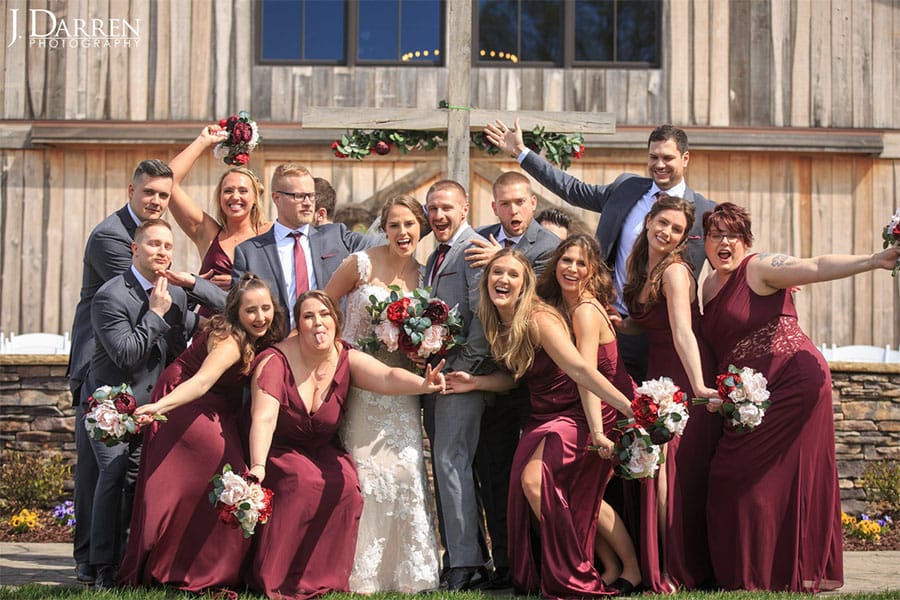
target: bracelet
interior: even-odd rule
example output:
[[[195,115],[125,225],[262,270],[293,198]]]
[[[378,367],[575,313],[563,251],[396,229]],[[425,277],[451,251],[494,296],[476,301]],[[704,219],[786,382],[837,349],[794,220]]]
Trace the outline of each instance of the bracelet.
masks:
[[[251,464],[251,469],[254,467],[259,466],[265,469],[265,464],[257,463],[253,463],[255,464]]]

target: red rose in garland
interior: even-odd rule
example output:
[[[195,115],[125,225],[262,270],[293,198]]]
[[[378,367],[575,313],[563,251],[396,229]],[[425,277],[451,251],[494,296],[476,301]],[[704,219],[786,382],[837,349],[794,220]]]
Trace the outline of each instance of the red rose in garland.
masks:
[[[388,320],[396,325],[402,325],[407,316],[407,309],[409,306],[411,301],[409,297],[404,297],[390,304],[387,308],[387,314]]]

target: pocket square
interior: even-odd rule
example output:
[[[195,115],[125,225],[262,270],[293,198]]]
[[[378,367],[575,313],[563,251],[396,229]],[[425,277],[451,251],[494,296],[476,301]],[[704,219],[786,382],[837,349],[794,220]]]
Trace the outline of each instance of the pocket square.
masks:
[[[438,276],[439,278],[443,278],[448,276],[455,275],[458,273],[454,271],[452,272],[444,272],[439,274]]]
[[[337,256],[337,253],[333,252],[333,253],[324,254],[319,257],[323,260],[324,260]]]

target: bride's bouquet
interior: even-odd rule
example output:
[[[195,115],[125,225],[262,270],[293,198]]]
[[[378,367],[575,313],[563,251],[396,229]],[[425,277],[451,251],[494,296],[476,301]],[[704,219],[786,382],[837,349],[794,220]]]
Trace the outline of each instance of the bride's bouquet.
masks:
[[[246,111],[241,111],[237,114],[219,121],[219,125],[225,129],[219,133],[226,139],[216,145],[214,149],[214,156],[218,159],[222,159],[227,165],[244,165],[249,162],[250,154],[257,146],[261,139],[256,122],[252,120]]]
[[[244,539],[254,535],[257,524],[266,524],[272,513],[271,501],[274,494],[271,490],[262,486],[254,475],[250,474],[243,478],[232,471],[230,464],[225,464],[222,473],[214,475],[212,479],[213,490],[209,494],[210,501],[219,512],[219,520],[235,528],[241,527]]]
[[[900,246],[900,209],[898,209],[889,222],[884,228],[882,232],[883,242],[883,248],[886,249],[892,246]],[[896,277],[897,274],[900,269],[900,262],[899,260],[892,270],[892,276]]]
[[[616,473],[625,480],[638,479],[655,476],[661,464],[665,463],[665,457],[660,447],[652,442],[651,437],[644,428],[637,423],[630,420],[619,425],[622,429],[622,435],[616,444],[613,452],[617,462]]]
[[[371,294],[367,309],[372,318],[373,333],[357,341],[363,351],[373,351],[383,348],[390,352],[401,351],[411,357],[427,358],[435,354],[441,355],[458,345],[464,344],[462,319],[456,307],[451,308],[440,299],[431,297],[429,288],[416,288],[411,296],[402,295],[399,286],[390,286],[390,294],[384,301]]]
[[[759,372],[748,367],[740,368],[733,365],[728,365],[728,372],[717,376],[716,383],[718,394],[722,401],[721,410],[727,419],[726,423],[732,426],[737,432],[746,432],[751,431],[760,425],[770,404],[766,378]],[[707,404],[709,400],[699,398],[694,400],[694,404]]]
[[[668,376],[643,382],[641,386],[636,389],[636,395],[631,404],[634,415],[635,421],[649,433],[651,441],[655,444],[662,444],[670,441],[673,437],[682,435],[689,417],[687,397]]]
[[[92,439],[101,441],[109,447],[125,441],[137,435],[141,428],[154,421],[167,421],[166,417],[162,415],[133,415],[137,407],[137,402],[129,385],[123,384],[116,386],[102,386],[96,389],[88,399],[88,409],[85,413],[84,425]]]

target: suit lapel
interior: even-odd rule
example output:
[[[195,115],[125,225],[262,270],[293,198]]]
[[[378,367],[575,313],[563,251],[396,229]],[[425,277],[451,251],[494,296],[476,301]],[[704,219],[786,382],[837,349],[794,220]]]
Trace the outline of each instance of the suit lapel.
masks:
[[[133,241],[137,226],[129,213],[127,205],[125,205],[116,212],[116,214],[129,236]]]
[[[260,240],[260,248],[265,256],[270,270],[274,275],[278,289],[278,294],[283,305],[288,307],[292,306],[292,302],[288,302],[286,296],[286,284],[278,252],[273,226],[264,235]]]

